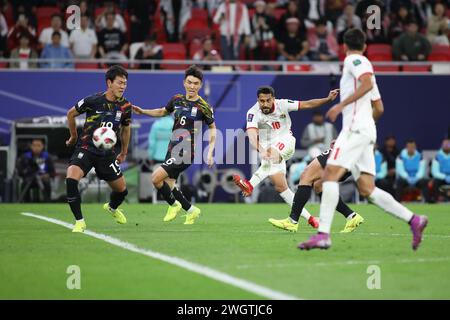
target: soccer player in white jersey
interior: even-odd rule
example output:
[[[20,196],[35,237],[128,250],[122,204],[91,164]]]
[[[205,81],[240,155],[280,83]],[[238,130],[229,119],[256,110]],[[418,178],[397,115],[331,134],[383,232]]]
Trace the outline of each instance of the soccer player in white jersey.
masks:
[[[376,126],[372,116],[371,91],[376,81],[371,63],[363,54],[366,48],[364,31],[358,29],[351,29],[344,34],[344,46],[346,53],[340,85],[341,102],[330,109],[326,115],[333,123],[339,114],[343,112],[343,127],[336,141],[332,152],[327,162],[323,179],[323,192],[320,210],[320,219],[318,234],[311,236],[309,240],[299,244],[299,249],[306,250],[317,248],[326,249],[331,246],[330,231],[333,217],[339,196],[339,180],[347,171],[351,171],[357,183],[360,194],[382,209],[409,224],[413,235],[412,247],[415,251],[419,246],[422,239],[422,233],[427,224],[428,220],[426,216],[415,215],[408,209],[399,203],[388,193],[376,187],[374,182],[375,170],[375,163],[373,149],[376,139]]]
[[[315,99],[304,101],[296,101],[284,99],[275,99],[275,92],[273,88],[269,86],[264,86],[257,89],[257,102],[247,113],[247,131],[251,145],[260,153],[261,159],[261,165],[248,182],[235,174],[234,181],[241,189],[246,197],[251,195],[254,187],[269,176],[277,191],[287,204],[292,207],[294,199],[294,193],[289,189],[286,177],[286,161],[292,157],[295,151],[295,146],[296,140],[291,131],[291,121],[289,112],[318,107],[334,100],[338,94],[338,90],[331,90],[327,98]],[[318,228],[318,221],[306,209],[302,209],[301,215],[314,228]],[[295,232],[299,224],[295,224]]]

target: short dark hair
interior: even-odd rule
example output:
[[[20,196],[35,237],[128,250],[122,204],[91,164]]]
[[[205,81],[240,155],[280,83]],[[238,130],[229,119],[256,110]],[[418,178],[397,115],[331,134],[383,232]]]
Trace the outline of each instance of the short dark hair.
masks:
[[[366,40],[366,36],[364,32],[360,29],[356,28],[353,28],[345,32],[344,37],[344,42],[350,50],[355,50],[362,51],[364,47]]]
[[[406,143],[407,144],[412,144],[410,143],[415,144],[416,144],[416,141],[412,138],[411,138],[407,140]]]
[[[314,111],[313,112],[313,117],[316,116],[323,116],[323,113],[320,111],[316,111],[318,110]]]
[[[128,78],[128,73],[124,67],[120,65],[112,65],[107,71],[105,75],[105,79],[106,81],[109,80],[113,82],[117,76],[121,76],[126,78],[127,80]]]
[[[275,96],[275,90],[270,86],[262,86],[258,88],[257,92],[257,96],[258,98],[260,94],[272,94],[270,95]]]
[[[192,65],[185,70],[185,75],[184,79],[185,79],[189,76],[192,76],[199,79],[201,81],[203,81],[203,73],[200,68],[199,69],[196,65]]]
[[[61,37],[61,33],[59,31],[55,31],[53,32],[51,37],[54,38],[52,37],[57,36]]]

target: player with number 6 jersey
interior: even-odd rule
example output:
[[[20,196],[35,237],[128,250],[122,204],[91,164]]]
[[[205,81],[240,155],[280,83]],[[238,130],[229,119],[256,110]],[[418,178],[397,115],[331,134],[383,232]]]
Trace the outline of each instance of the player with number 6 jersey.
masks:
[[[66,177],[67,199],[76,222],[72,232],[82,232],[87,228],[81,210],[81,199],[78,187],[79,180],[87,175],[90,170],[94,167],[98,177],[107,182],[112,189],[109,202],[104,204],[103,209],[115,219],[120,224],[126,223],[126,218],[122,211],[118,208],[125,198],[128,192],[119,164],[126,159],[130,136],[131,112],[132,114],[131,103],[122,97],[127,85],[128,73],[123,67],[116,65],[109,68],[106,75],[107,92],[94,94],[81,100],[67,112],[67,117],[70,137],[66,142],[68,147],[76,145],[75,151],[70,159]],[[97,148],[93,142],[93,132],[100,127],[107,127],[113,129],[117,136],[120,137],[121,149],[117,155],[114,148],[107,150]],[[80,138],[76,129],[75,117],[85,113],[86,118]]]
[[[171,139],[169,143],[168,150],[164,163],[152,173],[152,183],[169,205],[167,212],[163,219],[164,222],[174,221],[182,207],[186,212],[186,219],[184,223],[188,225],[193,224],[200,215],[201,210],[190,203],[176,186],[176,182],[180,174],[188,168],[192,163],[195,153],[195,137],[197,130],[197,126],[207,125],[209,129],[209,144],[207,160],[208,167],[211,167],[214,162],[213,157],[216,135],[216,127],[212,108],[199,94],[203,80],[203,73],[197,66],[190,66],[185,72],[185,77],[183,82],[186,93],[174,95],[165,107],[153,109],[143,109],[137,106],[132,106],[134,112],[138,114],[142,114],[154,117],[162,117],[170,114],[174,114],[175,120]]]
[[[244,196],[250,196],[255,186],[269,176],[276,190],[287,204],[292,207],[294,199],[294,193],[289,189],[286,177],[286,161],[290,159],[294,154],[296,140],[292,134],[290,112],[307,109],[316,108],[334,100],[338,94],[338,90],[331,90],[327,98],[298,101],[283,99],[276,99],[274,89],[269,86],[263,86],[257,89],[257,103],[247,112],[247,131],[251,145],[259,152],[261,159],[261,165],[255,172],[249,181],[236,175],[233,178],[236,185],[240,187],[243,192]],[[305,218],[312,227],[318,228],[318,221],[305,208],[300,215]],[[299,225],[295,224],[292,231],[296,231]]]

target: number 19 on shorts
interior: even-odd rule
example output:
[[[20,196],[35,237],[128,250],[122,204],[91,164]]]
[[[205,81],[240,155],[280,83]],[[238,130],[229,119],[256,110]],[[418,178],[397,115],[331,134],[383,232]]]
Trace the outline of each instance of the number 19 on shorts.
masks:
[[[121,171],[118,160],[115,160],[114,162],[109,165],[109,167],[111,167],[113,169],[117,176],[119,176],[121,173]]]

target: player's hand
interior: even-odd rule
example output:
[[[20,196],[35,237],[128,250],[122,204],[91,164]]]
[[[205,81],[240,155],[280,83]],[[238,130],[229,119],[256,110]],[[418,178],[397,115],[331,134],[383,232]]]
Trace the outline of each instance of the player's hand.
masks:
[[[123,153],[119,153],[116,158],[116,159],[119,163],[123,163],[125,161],[127,154]]]
[[[139,115],[140,115],[144,113],[143,109],[137,106],[133,105],[132,104],[132,108],[133,112]]]
[[[76,141],[77,141],[77,137],[75,137],[71,136],[67,141],[66,139],[66,145],[67,147],[71,147],[71,146],[75,145]]]
[[[330,108],[326,114],[326,118],[330,119],[330,121],[335,122],[337,118],[337,117],[341,112],[343,108],[341,104],[338,104]]]
[[[329,93],[328,98],[329,101],[334,101],[338,95],[339,93],[339,89],[335,89],[333,91],[332,89]]]
[[[214,164],[214,158],[212,154],[213,153],[208,153],[207,164],[210,169]]]

